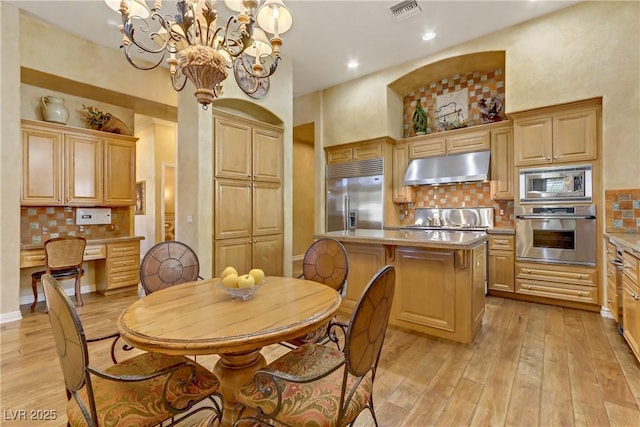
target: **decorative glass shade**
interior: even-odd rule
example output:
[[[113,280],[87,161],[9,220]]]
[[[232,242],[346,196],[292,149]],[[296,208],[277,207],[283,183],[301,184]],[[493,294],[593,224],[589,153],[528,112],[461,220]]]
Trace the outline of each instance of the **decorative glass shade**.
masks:
[[[290,29],[292,25],[292,16],[290,12],[281,0],[267,0],[258,10],[256,18],[258,24],[265,32],[274,34],[275,37],[279,37],[279,35],[284,33]]]
[[[127,0],[130,15],[140,16],[142,18],[146,18],[150,16],[150,11],[146,5],[144,0]],[[120,11],[121,0],[105,0],[106,5],[116,12]]]

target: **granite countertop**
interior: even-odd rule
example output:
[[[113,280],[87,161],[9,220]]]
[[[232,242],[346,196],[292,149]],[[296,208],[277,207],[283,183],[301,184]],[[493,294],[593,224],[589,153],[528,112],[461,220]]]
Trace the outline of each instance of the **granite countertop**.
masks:
[[[487,233],[490,234],[498,234],[513,235],[515,234],[515,230],[514,228],[500,227],[494,227],[496,228],[491,228],[487,229]]]
[[[456,231],[424,230],[413,231],[401,230],[380,230],[359,229],[348,231],[337,231],[314,235],[314,238],[331,237],[342,242],[373,244],[381,244],[401,246],[406,246],[451,249],[472,249],[482,244],[488,240],[488,235],[484,232],[478,232],[468,231],[464,232]]]
[[[640,234],[620,233],[616,233],[604,232],[605,236],[607,236],[612,243],[636,255],[640,255]]]
[[[87,245],[94,244],[99,244],[114,243],[135,240],[143,240],[146,238],[143,236],[125,236],[121,237],[116,237],[96,239],[87,239]],[[42,249],[44,248],[44,243],[39,244],[21,244],[20,247],[21,250]]]

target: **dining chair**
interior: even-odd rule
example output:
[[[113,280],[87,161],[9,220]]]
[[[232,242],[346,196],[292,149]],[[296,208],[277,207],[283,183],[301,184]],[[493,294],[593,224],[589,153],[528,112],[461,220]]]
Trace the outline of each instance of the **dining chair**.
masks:
[[[220,386],[217,377],[204,367],[183,356],[172,356],[155,353],[144,353],[102,370],[90,365],[87,343],[80,319],[72,303],[56,279],[46,273],[42,278],[49,318],[64,379],[68,401],[67,408],[68,425],[75,426],[142,426],[157,425],[171,419],[170,426],[191,415],[188,411],[196,404],[208,399],[212,404],[206,407],[219,418],[221,411],[215,397]]]
[[[368,283],[352,314],[347,331],[344,350],[337,350],[332,347],[309,342],[292,350],[256,372],[251,382],[241,387],[236,396],[239,403],[235,426],[257,425],[318,426],[343,426],[353,423],[361,412],[368,408],[377,427],[372,392],[378,363],[390,315],[395,285],[395,268],[389,265],[379,270]]]
[[[51,275],[57,279],[75,279],[75,297],[77,305],[82,306],[83,304],[81,293],[81,279],[84,273],[82,266],[86,244],[85,238],[78,236],[68,236],[64,237],[53,238],[45,241],[44,245],[46,269],[32,273],[32,288],[34,300],[31,306],[31,312],[34,312],[36,306],[38,301],[38,293],[37,284],[45,273]]]
[[[303,259],[302,268],[302,274],[297,277],[324,284],[340,292],[342,299],[346,294],[347,286],[348,264],[348,254],[342,243],[335,239],[331,238],[322,238],[313,242],[306,251]],[[333,331],[329,329],[329,322],[312,331],[302,336],[280,343],[282,345],[291,349],[309,342],[320,343],[326,343],[333,340],[338,346],[339,344],[337,335]]]
[[[147,295],[158,290],[178,284],[203,279],[199,275],[199,262],[196,253],[186,244],[176,241],[163,241],[153,246],[145,255],[142,260],[140,267],[140,276],[142,287]]]

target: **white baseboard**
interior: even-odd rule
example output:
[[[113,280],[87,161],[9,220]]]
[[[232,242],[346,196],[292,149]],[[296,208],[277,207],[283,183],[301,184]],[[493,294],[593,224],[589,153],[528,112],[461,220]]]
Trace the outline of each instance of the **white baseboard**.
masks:
[[[90,285],[81,285],[81,294],[91,293],[96,291],[96,287],[95,283]],[[29,305],[33,303],[33,295],[24,295],[19,298],[19,304],[22,305],[29,304]],[[65,287],[65,293],[70,297],[75,296],[75,289],[72,285],[70,288]],[[40,285],[38,288],[38,302],[42,302],[45,301],[44,297],[44,293]]]
[[[0,324],[1,324],[14,321],[21,320],[22,318],[21,312],[18,309],[18,311],[6,313],[1,313],[0,316]]]

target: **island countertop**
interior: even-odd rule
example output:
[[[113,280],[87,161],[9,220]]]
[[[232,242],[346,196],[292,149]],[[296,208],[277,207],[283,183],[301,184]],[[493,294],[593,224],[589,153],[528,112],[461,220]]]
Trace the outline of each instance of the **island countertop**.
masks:
[[[404,246],[450,249],[462,249],[466,250],[475,248],[488,240],[487,233],[480,231],[465,231],[427,230],[387,230],[358,229],[354,230],[329,232],[320,234],[314,234],[314,238],[330,237],[342,242]]]

